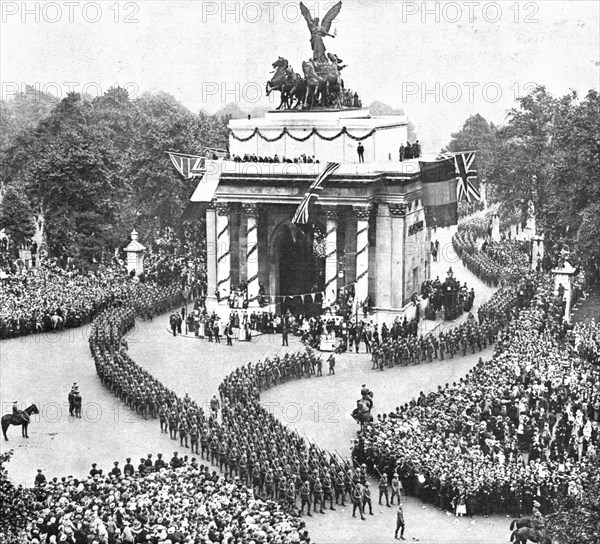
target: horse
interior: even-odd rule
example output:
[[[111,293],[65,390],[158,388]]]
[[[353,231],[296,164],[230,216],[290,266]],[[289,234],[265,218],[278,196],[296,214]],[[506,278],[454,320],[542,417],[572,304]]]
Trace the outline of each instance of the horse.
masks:
[[[357,401],[357,407],[351,414],[354,419],[360,424],[361,428],[361,432],[364,431],[365,424],[373,422],[373,417],[371,414],[371,404],[364,399],[360,399],[362,400]]]
[[[521,528],[514,530],[511,535],[510,542],[514,542],[516,544],[525,544],[529,541],[540,544],[552,544],[551,540],[546,534],[546,530],[539,530],[528,527],[521,527]]]
[[[317,68],[317,74],[325,79],[325,92],[323,101],[323,105],[327,107],[340,108],[343,106],[342,95],[344,88],[344,84],[339,71],[346,66],[341,64],[343,61],[333,54],[329,53],[327,55],[332,64],[322,64]]]
[[[304,102],[304,108],[310,108],[316,105],[322,105],[326,80],[317,74],[314,61],[302,61],[302,67],[306,84],[306,92]],[[311,99],[309,103],[309,95]]]
[[[35,404],[31,404],[26,410],[4,415],[1,419],[1,425],[3,434],[6,441],[8,441],[7,430],[10,425],[18,426],[22,425],[22,437],[28,438],[27,428],[30,422],[30,416],[33,414],[39,414],[39,410]]]
[[[534,529],[539,529],[540,524],[536,519],[530,518],[525,517],[523,518],[513,520],[510,525],[510,530],[519,529],[523,527],[528,527]]]
[[[281,101],[277,109],[281,109],[285,106],[289,109],[289,98],[290,92],[294,86],[295,75],[296,75],[286,59],[280,56],[271,66],[275,69],[275,73],[270,81],[266,82],[266,96],[269,96],[272,91],[279,91],[281,96]]]

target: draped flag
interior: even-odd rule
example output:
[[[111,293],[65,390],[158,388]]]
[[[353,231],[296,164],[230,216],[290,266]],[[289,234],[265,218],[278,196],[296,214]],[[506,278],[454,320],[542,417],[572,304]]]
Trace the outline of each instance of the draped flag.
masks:
[[[204,172],[204,163],[205,159],[202,157],[177,153],[168,151],[167,152],[172,163],[179,173],[186,179],[193,179],[191,178],[202,176]]]
[[[428,227],[444,227],[458,224],[457,179],[454,156],[431,162],[419,162],[421,175],[423,203],[425,214],[425,221]]]
[[[465,152],[454,155],[455,169],[458,183],[457,188],[457,201],[467,200],[467,202],[480,201],[481,197],[477,175],[477,170],[473,168],[476,152]]]
[[[321,172],[310,186],[308,190],[305,194],[304,198],[296,211],[292,220],[292,223],[297,224],[307,224],[309,216],[309,207],[312,200],[316,200],[323,188],[322,186],[323,182],[335,172],[341,164],[332,162],[327,162],[325,166]]]

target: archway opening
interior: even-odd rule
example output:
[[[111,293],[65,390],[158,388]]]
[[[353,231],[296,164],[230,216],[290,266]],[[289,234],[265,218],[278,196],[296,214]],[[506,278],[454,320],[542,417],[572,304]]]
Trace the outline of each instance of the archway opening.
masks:
[[[323,292],[325,284],[325,234],[320,226],[314,224],[301,227],[289,223],[285,226],[281,235],[279,246],[279,293],[285,297],[282,301],[281,309],[284,313],[288,310],[293,313],[301,313],[312,315],[320,313],[322,305],[322,296],[313,294]],[[311,294],[314,296],[301,296]]]

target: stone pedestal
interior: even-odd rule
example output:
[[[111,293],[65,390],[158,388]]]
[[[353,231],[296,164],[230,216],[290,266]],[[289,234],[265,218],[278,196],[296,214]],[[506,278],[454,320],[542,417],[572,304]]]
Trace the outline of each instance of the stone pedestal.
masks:
[[[551,270],[555,277],[555,295],[559,294],[562,286],[564,290],[563,294],[565,301],[565,313],[563,317],[564,321],[570,324],[570,318],[572,302],[572,297],[573,283],[577,270],[571,266],[572,265],[566,260],[563,268]]]
[[[127,255],[127,270],[130,275],[133,270],[136,276],[140,276],[144,271],[144,255],[146,248],[138,240],[139,236],[135,228],[131,233],[131,241],[128,246],[124,250]]]

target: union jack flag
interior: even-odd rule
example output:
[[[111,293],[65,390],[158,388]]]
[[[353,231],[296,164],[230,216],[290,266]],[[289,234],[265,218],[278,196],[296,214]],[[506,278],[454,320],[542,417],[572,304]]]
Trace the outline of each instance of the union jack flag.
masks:
[[[316,200],[323,188],[322,186],[323,182],[335,172],[341,164],[332,162],[328,162],[315,180],[310,186],[292,219],[292,223],[297,224],[307,224],[309,216],[309,206],[312,200]]]
[[[476,152],[455,153],[454,157],[455,169],[458,183],[457,186],[457,201],[467,200],[467,202],[480,201],[481,197],[477,175],[477,171],[473,166],[475,159]]]
[[[172,152],[167,151],[172,163],[179,173],[186,179],[191,179],[195,177],[199,177],[203,175],[205,171],[204,168],[204,163],[205,159],[202,157]]]

